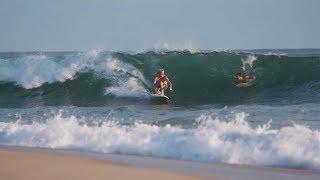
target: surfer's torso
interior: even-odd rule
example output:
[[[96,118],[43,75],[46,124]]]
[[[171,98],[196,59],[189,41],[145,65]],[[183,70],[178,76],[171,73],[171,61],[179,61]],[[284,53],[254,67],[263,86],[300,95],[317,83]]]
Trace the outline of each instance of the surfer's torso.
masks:
[[[163,76],[156,76],[156,85],[158,86],[162,83],[166,84],[167,82],[167,76],[165,75]]]

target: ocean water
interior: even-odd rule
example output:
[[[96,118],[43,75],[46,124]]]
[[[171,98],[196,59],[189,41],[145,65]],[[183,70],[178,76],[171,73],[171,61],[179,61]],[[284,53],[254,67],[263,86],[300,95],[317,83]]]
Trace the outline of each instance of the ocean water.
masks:
[[[218,162],[239,164],[320,170],[320,49],[244,50],[173,50],[158,50],[135,52],[113,52],[92,50],[87,52],[0,52],[0,144],[59,149],[69,149],[93,152],[147,156],[214,163]],[[156,105],[150,99],[153,77],[159,68],[164,68],[173,85],[173,91],[167,93],[171,100],[169,105]],[[241,69],[257,77],[252,86],[244,88],[235,87],[232,77]]]

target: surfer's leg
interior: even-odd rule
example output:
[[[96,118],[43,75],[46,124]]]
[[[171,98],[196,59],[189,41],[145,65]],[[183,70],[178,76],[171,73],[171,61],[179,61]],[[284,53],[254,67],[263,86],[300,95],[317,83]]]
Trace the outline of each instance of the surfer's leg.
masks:
[[[163,85],[163,89],[166,90],[168,89],[168,85],[167,82],[164,82]]]
[[[155,90],[155,94],[160,95],[161,95],[161,88],[156,88]]]
[[[160,83],[161,87],[161,95],[164,95],[164,89],[165,91],[164,87],[165,87],[163,82]]]

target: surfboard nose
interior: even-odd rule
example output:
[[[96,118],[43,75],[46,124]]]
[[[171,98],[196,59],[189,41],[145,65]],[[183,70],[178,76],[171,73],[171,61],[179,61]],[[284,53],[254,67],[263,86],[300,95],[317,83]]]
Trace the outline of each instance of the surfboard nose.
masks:
[[[170,98],[166,96],[162,95],[152,95],[151,98],[151,102],[157,104],[169,104],[170,100]]]

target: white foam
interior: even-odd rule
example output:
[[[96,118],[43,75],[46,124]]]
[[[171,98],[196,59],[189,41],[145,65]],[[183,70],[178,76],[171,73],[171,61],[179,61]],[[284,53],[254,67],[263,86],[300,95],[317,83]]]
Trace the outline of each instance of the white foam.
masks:
[[[105,94],[110,94],[114,95],[118,97],[149,97],[150,95],[148,91],[140,84],[136,78],[129,78],[125,81],[121,81],[117,83],[119,84],[115,86],[107,87],[105,90]]]
[[[248,69],[248,68],[252,68],[253,66],[253,61],[254,63],[257,59],[257,57],[253,55],[248,55],[246,59],[242,59],[242,70],[244,71]]]
[[[164,41],[158,41],[152,46],[151,50],[150,48],[143,48],[139,50],[138,49],[138,53],[149,51],[151,51],[149,50],[157,52],[168,51],[188,51],[192,53],[199,52],[201,51],[195,46],[195,44],[191,41],[178,42]]]
[[[120,97],[148,97],[149,95],[148,91],[145,88],[142,83],[145,83],[147,86],[147,83],[142,74],[133,66],[122,62],[115,58],[110,58],[106,61],[107,75],[109,77],[115,77],[111,80],[113,80],[113,86],[107,87],[105,90],[105,94],[111,94]]]
[[[72,79],[77,72],[92,68],[93,63],[92,60],[96,58],[96,54],[88,53],[89,54],[78,53],[80,54],[66,56],[59,61],[53,59],[53,58],[42,55],[36,55],[26,56],[21,58],[0,60],[0,81],[10,82],[14,82],[16,84],[28,89],[39,87],[45,83],[63,82],[69,79]]]
[[[266,52],[268,53],[264,53],[263,55],[270,56],[278,56],[279,57],[284,56],[288,56],[288,54],[286,53],[282,53],[270,52]]]
[[[224,122],[209,116],[201,116],[197,119],[198,125],[194,128],[188,129],[172,125],[160,126],[152,125],[141,123],[137,123],[133,125],[120,125],[110,122],[106,122],[98,126],[89,126],[78,122],[82,121],[73,116],[69,117],[63,117],[59,114],[44,123],[23,124],[20,122],[0,122],[0,144],[39,147],[81,149],[83,150],[110,153],[129,154],[158,157],[209,162],[221,162],[237,164],[264,165],[298,168],[305,168],[320,169],[320,134],[319,130],[313,130],[305,126],[296,124],[278,129],[272,129],[269,123],[253,128],[245,119],[247,114],[243,113],[238,113],[234,118],[227,122]]]
[[[0,81],[7,82],[12,82],[27,89],[30,89],[39,87],[46,83],[63,82],[67,80],[72,80],[78,72],[84,72],[93,71],[97,77],[107,79],[111,82],[111,86],[106,88],[106,94],[113,94],[117,96],[137,96],[142,97],[148,94],[142,83],[148,86],[148,83],[138,69],[128,64],[122,62],[117,59],[110,56],[100,56],[100,50],[92,50],[85,53],[79,53],[68,55],[58,58],[53,58],[42,55],[35,55],[12,59],[4,59],[0,61]]]

